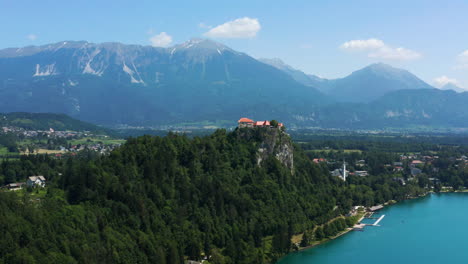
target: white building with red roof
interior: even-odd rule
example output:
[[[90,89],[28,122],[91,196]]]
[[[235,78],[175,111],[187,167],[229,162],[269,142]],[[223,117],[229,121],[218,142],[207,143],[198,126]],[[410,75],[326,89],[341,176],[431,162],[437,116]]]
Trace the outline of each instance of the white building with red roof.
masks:
[[[270,121],[267,120],[263,121],[254,121],[251,119],[243,117],[244,118],[239,119],[238,122],[238,126],[239,128],[243,128],[248,127],[248,128],[257,127],[271,127],[271,125]],[[278,126],[276,127],[280,128],[284,127],[283,123],[278,123]]]
[[[238,121],[238,126],[239,128],[250,127],[254,127],[254,121],[248,118],[247,118],[244,117],[239,120]]]

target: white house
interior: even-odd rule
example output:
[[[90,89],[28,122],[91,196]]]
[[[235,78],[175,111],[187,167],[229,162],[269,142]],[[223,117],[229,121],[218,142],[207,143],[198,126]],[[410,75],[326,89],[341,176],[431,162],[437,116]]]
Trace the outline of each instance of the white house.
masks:
[[[368,176],[368,172],[366,171],[355,171],[355,175],[363,177]]]
[[[41,187],[45,187],[46,181],[45,177],[43,176],[30,176],[27,181],[26,184],[28,187],[32,187],[36,186]]]

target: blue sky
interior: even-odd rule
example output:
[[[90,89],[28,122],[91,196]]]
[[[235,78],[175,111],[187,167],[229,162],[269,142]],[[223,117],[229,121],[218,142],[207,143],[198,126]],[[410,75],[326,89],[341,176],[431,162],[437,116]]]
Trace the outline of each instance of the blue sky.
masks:
[[[255,57],[279,58],[289,64],[306,72],[328,78],[343,77],[358,69],[375,62],[381,62],[407,69],[432,85],[452,82],[468,90],[468,1],[457,0],[445,1],[412,0],[374,1],[361,0],[349,1],[272,1],[260,0],[214,1],[210,0],[188,1],[133,1],[127,0],[103,1],[47,1],[0,0],[0,48],[38,45],[67,40],[86,40],[92,42],[116,41],[131,44],[170,46],[195,37],[208,37]]]

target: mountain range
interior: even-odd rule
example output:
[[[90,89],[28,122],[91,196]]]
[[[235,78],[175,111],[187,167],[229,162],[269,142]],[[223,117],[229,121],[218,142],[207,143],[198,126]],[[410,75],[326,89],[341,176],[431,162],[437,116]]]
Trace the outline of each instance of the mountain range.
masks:
[[[277,116],[285,119],[290,114],[298,114],[306,110],[310,104],[323,104],[329,99],[318,91],[305,86],[291,79],[286,73],[264,64],[243,53],[237,52],[221,44],[207,40],[194,39],[170,48],[156,48],[148,46],[126,45],[115,43],[94,44],[86,42],[64,42],[38,47],[28,47],[16,49],[8,49],[0,51],[0,97],[7,99],[0,102],[0,111],[56,112],[65,113],[77,118],[101,124],[128,124],[132,125],[174,123],[224,119],[233,120],[242,115],[257,117]]]
[[[239,117],[246,116],[255,119],[279,119],[294,127],[357,128],[413,127],[417,126],[468,127],[468,110],[464,106],[468,101],[468,94],[436,89],[405,70],[397,69],[385,64],[373,64],[346,77],[332,80],[306,74],[276,59],[257,59],[216,42],[204,39],[194,39],[168,48],[112,43],[95,44],[84,41],[67,41],[41,46],[0,49],[0,112],[41,112],[64,113],[81,120],[111,126],[121,125],[140,126],[151,126],[212,123],[231,127]]]
[[[444,90],[451,90],[455,91],[459,93],[465,92],[465,90],[450,82],[444,85],[439,89]]]
[[[409,89],[434,89],[434,88],[406,70],[398,69],[382,63],[376,63],[354,72],[347,77],[336,79],[324,79],[314,75],[309,75],[286,64],[278,59],[259,59],[261,61],[279,69],[290,75],[295,80],[307,86],[314,87],[335,100],[341,102],[370,102],[390,92]]]

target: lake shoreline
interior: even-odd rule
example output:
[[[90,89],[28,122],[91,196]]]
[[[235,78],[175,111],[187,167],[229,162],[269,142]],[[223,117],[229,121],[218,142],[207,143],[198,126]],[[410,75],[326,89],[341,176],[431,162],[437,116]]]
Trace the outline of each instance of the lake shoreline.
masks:
[[[293,254],[305,251],[318,246],[334,240],[347,234],[351,232],[351,231],[355,231],[354,228],[347,228],[347,229],[334,236],[330,238],[322,239],[324,240],[314,242],[313,244],[305,247],[299,247],[295,250],[287,254],[281,258],[280,259],[284,258],[285,257],[290,254]],[[386,202],[386,203],[382,204],[383,206],[382,210],[383,209],[389,206],[398,204],[404,201],[413,200],[426,197],[430,194],[447,193],[467,193],[468,191],[468,190],[456,191],[458,190],[444,190],[439,192],[435,192],[431,190],[422,195],[415,197],[409,197],[406,199],[400,201],[392,200]],[[367,214],[366,212],[357,222],[358,223],[359,223],[364,219]]]
[[[355,231],[354,228],[347,228],[347,229],[341,232],[335,236],[321,240],[316,242],[311,245],[304,247],[300,247],[284,256],[283,257],[287,256],[287,255],[296,253],[304,251],[315,247],[326,243],[330,241],[334,240],[351,232],[351,231]],[[383,209],[386,207],[397,204],[403,201],[410,200],[412,200],[425,197],[429,194],[434,193],[436,193],[432,191],[429,191],[423,195],[416,197],[409,197],[406,199],[401,201],[391,200],[383,204]],[[365,217],[367,213],[365,213],[356,223],[360,223]],[[456,191],[444,191],[444,193],[454,193],[458,191]]]
[[[421,206],[416,207],[425,212],[431,212],[427,210],[441,210],[431,206],[427,207],[428,202],[436,204],[437,201],[446,200],[452,200],[454,199],[449,197],[460,197],[456,199],[462,199],[467,202],[468,197],[462,194],[467,191],[434,192],[430,191],[418,196],[406,198],[395,203],[385,203],[385,208],[389,205],[398,204],[404,206],[402,207],[398,206],[391,210],[395,210],[393,217],[389,218],[388,226],[384,224],[384,229],[378,231],[383,232],[388,234],[388,229],[390,226],[393,230],[396,221],[398,222],[399,228],[406,228],[416,222],[406,218],[408,214],[414,218],[412,219],[419,219],[414,217],[420,213],[414,214],[418,210],[413,206],[413,202],[410,200],[418,200],[422,202]],[[298,258],[300,260],[312,258],[314,259],[319,258],[329,260],[330,256],[333,256],[334,259],[341,259],[345,258],[340,255],[330,255],[326,252],[335,246],[330,246],[336,244],[339,249],[344,244],[352,244],[348,247],[354,249],[352,243],[346,239],[339,242],[334,242],[329,245],[325,245],[322,253],[322,248],[313,250],[311,254],[302,252],[320,245],[327,244],[327,242],[334,240],[339,237],[343,236],[353,230],[352,228],[347,228],[346,230],[333,237],[316,242],[309,246],[299,248],[295,251],[290,252],[290,254],[284,256],[275,263],[289,263],[289,259],[287,256],[292,260],[297,261],[292,263],[304,263],[302,262],[297,262]],[[365,236],[358,236],[361,244],[363,241],[367,241],[367,245],[373,245],[373,235],[378,229],[370,229],[365,231],[370,231],[371,237]],[[452,193],[461,193],[461,196],[457,195],[456,196],[448,195],[430,195],[433,194],[441,194]],[[356,234],[349,237],[353,237],[352,242],[356,239]],[[411,227],[411,230],[418,230],[418,227]],[[411,211],[404,211],[404,209],[412,208]],[[382,242],[376,241],[374,242],[378,244]],[[403,210],[404,214],[399,213]],[[429,200],[425,198],[433,198]],[[393,258],[393,256],[389,256],[389,258]],[[416,199],[418,198],[423,198],[425,199]],[[286,257],[288,260],[284,261]],[[445,206],[441,208],[447,208]],[[385,215],[385,212],[381,213]],[[395,231],[391,231],[392,234]]]
[[[353,228],[347,228],[347,229],[341,232],[335,236],[332,236],[334,237],[324,239],[306,247],[302,247],[288,254],[299,252],[307,250],[320,245],[326,243],[344,235],[350,232],[351,231],[353,231]]]

